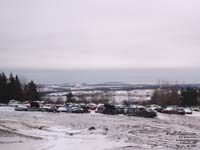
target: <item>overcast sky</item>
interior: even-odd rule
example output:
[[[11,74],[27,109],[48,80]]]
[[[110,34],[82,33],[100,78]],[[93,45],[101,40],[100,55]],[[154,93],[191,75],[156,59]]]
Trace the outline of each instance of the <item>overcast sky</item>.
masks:
[[[200,1],[198,0],[137,0],[16,0],[0,0],[0,68],[2,71],[7,70],[50,70],[62,70],[75,69],[80,70],[95,69],[121,69],[178,68],[200,68]],[[195,82],[200,82],[200,78]],[[181,80],[187,79],[183,77]]]

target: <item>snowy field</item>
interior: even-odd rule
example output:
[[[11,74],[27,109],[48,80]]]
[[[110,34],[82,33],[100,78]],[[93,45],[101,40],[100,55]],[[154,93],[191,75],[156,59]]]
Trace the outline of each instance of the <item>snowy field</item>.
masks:
[[[0,107],[0,150],[29,150],[27,149],[36,150],[141,150],[145,149],[158,150],[182,149],[187,150],[189,149],[200,150],[200,113],[197,112],[192,115],[187,115],[183,116],[179,115],[158,114],[158,117],[153,119],[137,117],[130,117],[122,115],[115,115],[117,116],[91,113],[87,114],[52,113],[36,112],[15,112],[13,107]]]
[[[83,90],[72,91],[72,94],[75,95],[75,99],[77,100],[81,100],[76,96],[84,96],[85,99],[89,101],[94,101],[100,99],[105,99],[114,100],[116,104],[117,103],[120,104],[124,102],[122,101],[127,101],[127,100],[136,102],[143,101],[148,101],[150,100],[152,95],[153,95],[154,90],[150,89],[145,89],[140,90],[133,90],[127,91],[123,90],[111,91],[106,91],[108,92],[97,90],[91,90],[81,91]],[[60,98],[63,100],[66,100],[66,94],[68,94],[68,92],[53,92],[49,94],[48,94],[47,98],[55,101]]]

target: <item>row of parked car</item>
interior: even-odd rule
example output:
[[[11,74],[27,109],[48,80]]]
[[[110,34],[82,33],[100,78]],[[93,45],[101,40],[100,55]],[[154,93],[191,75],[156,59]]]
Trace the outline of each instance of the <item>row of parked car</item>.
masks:
[[[192,114],[192,111],[200,111],[200,109],[197,107],[180,107],[175,105],[169,106],[165,106],[165,107],[157,105],[149,105],[145,106],[135,105],[125,106],[119,105],[115,106],[107,104],[105,105],[100,104],[102,105],[97,106],[97,110],[96,111],[97,113],[112,114],[122,114],[132,116],[150,117],[155,117],[157,116],[157,112],[161,113],[172,114],[184,115],[187,114]]]
[[[99,104],[97,105],[92,103],[86,104],[82,103],[82,104],[71,103],[67,103],[64,105],[55,105],[49,104],[41,105],[37,102],[32,102],[28,104],[19,104],[15,106],[15,111],[33,111],[52,112],[61,112],[80,113],[88,113],[93,110],[94,111],[97,113],[108,114],[114,115],[117,114],[122,114],[132,116],[151,117],[156,117],[157,115],[156,111],[152,109],[142,106],[134,105],[127,107],[128,106],[119,105],[103,104]]]
[[[91,103],[89,104],[81,104],[71,103],[67,103],[64,105],[48,104],[42,104],[39,102],[31,102],[29,103],[23,103],[15,105],[15,111],[34,111],[51,112],[63,112],[80,113],[88,113],[91,111],[89,110],[94,110],[96,109],[96,105]]]
[[[128,106],[116,105],[116,106],[108,104],[101,104],[97,106],[96,113],[111,114],[122,114],[130,116],[134,116],[147,117],[156,117],[157,115],[156,111],[152,109],[147,108],[143,106],[135,105]]]
[[[200,110],[196,109],[199,107],[180,107],[176,105],[167,106],[163,107],[156,105],[151,105],[146,107],[151,107],[151,109],[158,111],[156,112],[171,114],[180,114],[178,115],[192,114],[192,111],[200,111]]]
[[[199,107],[181,107],[175,106],[177,105],[163,107],[158,105],[149,105],[145,106],[137,105],[131,105],[127,106],[121,105],[101,104],[95,105],[97,104],[91,103],[87,104],[81,103],[82,104],[70,103],[66,103],[65,105],[61,105],[43,104],[40,102],[25,102],[23,103],[19,103],[15,106],[15,110],[18,111],[33,111],[52,112],[61,112],[80,113],[88,113],[92,110],[96,112],[97,113],[110,114],[114,115],[115,114],[121,114],[131,116],[150,117],[155,117],[157,116],[157,112],[171,114],[180,114],[178,115],[192,114],[192,111],[200,111]]]

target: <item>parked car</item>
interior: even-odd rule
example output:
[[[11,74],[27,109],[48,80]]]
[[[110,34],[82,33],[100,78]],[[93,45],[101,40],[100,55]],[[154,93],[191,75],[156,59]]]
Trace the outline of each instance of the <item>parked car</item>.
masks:
[[[125,107],[121,105],[117,105],[116,107],[115,105],[115,114],[125,114],[124,108]]]
[[[56,110],[56,112],[69,112],[68,108],[65,106],[61,106],[60,108],[59,106]]]
[[[161,111],[162,113],[173,114],[185,115],[185,112],[183,108],[175,106],[168,106],[168,107],[164,109]]]
[[[104,104],[98,104],[95,111],[97,113],[103,113],[104,109],[105,109]]]
[[[134,114],[132,113],[134,113],[136,108],[143,107],[144,109],[144,106],[143,106],[132,105],[128,106],[126,111],[125,114],[130,116]]]
[[[96,110],[97,106],[97,105],[93,103],[90,103],[86,105],[90,110]]]
[[[29,106],[28,111],[39,111],[40,109],[40,104],[38,102],[34,101],[30,103],[30,108]]]
[[[46,112],[56,112],[57,108],[58,107],[52,106],[47,106],[46,105],[42,106],[39,110],[39,111]]]
[[[161,106],[154,104],[151,105],[147,108],[149,108],[158,112],[161,112],[164,108]]]
[[[181,107],[177,108],[177,113],[181,115],[185,115],[185,111],[184,108],[179,108]]]
[[[191,107],[191,110],[194,111],[200,112],[200,111],[199,107],[196,107],[195,106]]]
[[[28,107],[26,105],[20,104],[15,107],[15,111],[28,111]]]
[[[157,113],[153,110],[149,108],[145,108],[144,106],[131,106],[133,107],[129,107],[127,113],[129,116],[134,116],[145,117],[152,118],[157,116]]]
[[[0,103],[0,107],[5,106],[6,106],[6,104]]]
[[[89,113],[90,112],[89,108],[85,105],[80,105],[80,108],[83,109],[83,113]]]
[[[84,112],[83,108],[79,107],[72,107],[71,109],[71,113],[84,113]]]
[[[22,103],[22,104],[28,106],[26,107],[30,108],[31,101],[25,101],[23,102]]]
[[[35,109],[39,109],[40,108],[40,104],[38,102],[34,101],[30,103],[30,108]]]
[[[184,108],[185,113],[188,114],[192,114],[192,111],[190,107],[185,107],[187,108]]]
[[[115,114],[115,106],[110,104],[104,104],[103,114]]]
[[[14,100],[10,100],[8,104],[8,105],[12,107],[16,107],[17,105],[21,104],[21,102]]]

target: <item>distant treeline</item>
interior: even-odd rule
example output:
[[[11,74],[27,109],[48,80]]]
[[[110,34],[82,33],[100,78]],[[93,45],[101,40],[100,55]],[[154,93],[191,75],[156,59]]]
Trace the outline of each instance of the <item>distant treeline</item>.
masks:
[[[187,106],[191,106],[200,105],[200,92],[199,88],[191,87],[177,88],[176,86],[168,84],[162,84],[154,93],[152,97],[151,103],[157,104],[160,105],[172,105]]]
[[[29,81],[31,82],[21,84],[21,83],[17,75],[15,77],[11,72],[8,78],[4,73],[0,73],[0,103],[8,103],[10,99],[11,101],[12,99],[16,100],[21,101],[31,100],[29,101],[39,100],[40,98],[39,94],[37,90],[36,84],[32,81]]]

